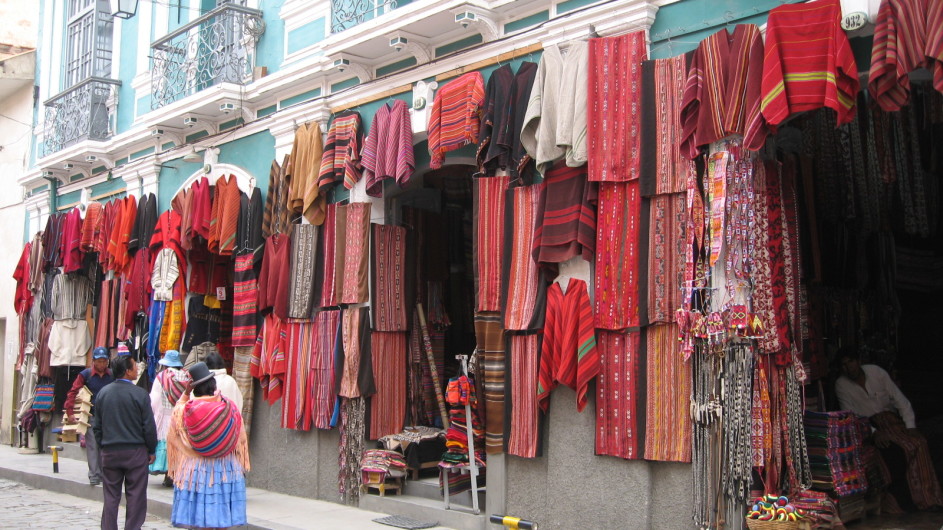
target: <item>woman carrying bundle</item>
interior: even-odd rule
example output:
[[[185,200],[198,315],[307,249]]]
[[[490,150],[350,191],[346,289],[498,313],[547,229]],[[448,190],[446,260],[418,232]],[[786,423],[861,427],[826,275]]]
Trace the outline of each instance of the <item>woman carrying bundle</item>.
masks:
[[[162,366],[162,370],[157,374],[151,389],[150,400],[157,428],[158,443],[155,461],[149,465],[149,473],[154,474],[166,473],[168,469],[167,460],[167,440],[172,414],[174,407],[189,386],[190,376],[186,370],[181,369],[183,365],[180,359],[179,352],[175,350],[167,350],[158,364]],[[168,487],[172,485],[168,477],[164,477],[164,485]]]
[[[188,368],[192,381],[190,389],[175,406],[168,436],[168,455],[169,473],[174,483],[174,495],[171,521],[176,527],[222,528],[246,524],[246,495],[244,473],[249,470],[249,458],[247,440],[240,412],[232,402],[217,392],[215,376],[202,361]]]

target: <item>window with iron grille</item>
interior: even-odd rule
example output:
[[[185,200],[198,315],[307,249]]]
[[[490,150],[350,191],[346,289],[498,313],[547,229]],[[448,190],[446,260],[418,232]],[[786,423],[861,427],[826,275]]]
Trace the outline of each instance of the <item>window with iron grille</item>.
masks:
[[[113,38],[113,20],[111,16],[108,0],[68,0],[68,19],[66,31],[66,43],[63,85],[63,89],[71,87],[91,77],[109,77],[111,73]]]

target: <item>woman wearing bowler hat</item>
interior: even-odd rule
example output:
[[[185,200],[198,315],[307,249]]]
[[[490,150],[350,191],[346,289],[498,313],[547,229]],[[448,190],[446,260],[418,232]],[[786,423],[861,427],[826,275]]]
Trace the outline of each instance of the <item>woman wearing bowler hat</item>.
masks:
[[[157,375],[153,383],[150,394],[151,404],[157,427],[158,443],[155,461],[149,467],[149,473],[154,474],[167,473],[167,436],[170,425],[173,408],[187,389],[190,381],[190,376],[188,372],[182,369],[183,364],[180,359],[179,351],[173,350],[167,350],[162,358],[158,363],[161,367],[161,371]],[[165,477],[164,486],[171,486],[169,480]]]
[[[171,523],[177,527],[222,528],[246,524],[246,493],[244,473],[250,470],[247,439],[240,412],[234,403],[218,392],[214,375],[204,362],[198,362],[189,368],[192,396],[187,391],[175,406],[168,436],[168,455],[169,473],[175,483]]]

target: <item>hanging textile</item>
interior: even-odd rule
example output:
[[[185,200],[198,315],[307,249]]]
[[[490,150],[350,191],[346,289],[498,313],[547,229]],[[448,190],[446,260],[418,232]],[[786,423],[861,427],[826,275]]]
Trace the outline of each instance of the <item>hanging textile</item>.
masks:
[[[237,236],[234,255],[252,254],[255,265],[261,262],[264,239],[262,228],[262,222],[263,218],[261,192],[259,188],[254,187],[250,194],[240,193],[241,200],[239,222],[237,228]]]
[[[520,133],[524,120],[524,115],[535,77],[537,64],[530,62],[522,62],[515,75],[509,65],[502,66],[493,72],[489,80],[484,101],[479,144],[477,155],[479,170],[486,176],[494,176],[497,170],[506,170],[516,179],[520,173],[519,166],[523,162],[524,152],[520,137]],[[527,184],[531,180],[530,176],[525,175]]]
[[[483,359],[483,390],[485,417],[485,446],[487,454],[495,454],[503,452],[504,440],[505,406],[505,343],[503,326],[500,313],[494,312],[480,312],[475,315],[474,320],[477,350]]]
[[[341,311],[336,310],[318,312],[314,321],[314,341],[313,352],[309,368],[309,378],[307,386],[309,391],[309,406],[311,413],[312,425],[319,429],[329,429],[336,396],[334,389],[334,354]]]
[[[604,183],[599,185],[595,274],[595,328],[617,330],[638,326],[640,322],[638,293],[639,259],[638,253],[640,200],[638,192],[638,182],[624,183]]]
[[[289,176],[286,171],[291,156],[286,154],[280,166],[276,160],[272,160],[267,190],[262,225],[262,234],[265,239],[276,233],[285,233],[289,228],[290,209],[287,207],[289,190]]]
[[[284,397],[282,406],[281,427],[290,429],[306,431],[311,429],[311,413],[308,384],[311,361],[314,354],[315,326],[313,322],[299,321],[288,321],[284,325],[286,339],[285,358],[286,369],[284,383]],[[294,235],[299,235],[297,229]]]
[[[367,307],[343,309],[341,326],[342,356],[339,360],[335,360],[335,383],[338,395],[345,398],[367,397],[375,393],[375,384],[372,370],[371,349],[371,332],[369,328],[369,317]]]
[[[435,169],[442,167],[446,153],[460,148],[466,145],[478,142],[479,134],[481,107],[484,99],[484,82],[480,72],[470,72],[448,83],[437,91],[430,114],[428,126],[428,144],[431,155],[430,168]]]
[[[639,390],[639,367],[641,362],[640,333],[636,332],[626,333],[600,330],[598,334],[598,345],[601,368],[597,384],[597,411],[595,453],[629,459],[640,458],[640,434],[638,412],[645,409],[637,402],[645,397]]]
[[[97,246],[101,233],[104,228],[104,208],[101,203],[93,201],[86,205],[85,216],[81,226],[80,247],[83,251],[90,252],[98,252],[101,248]]]
[[[288,300],[288,318],[307,319],[311,314],[314,295],[315,267],[318,227],[308,224],[301,224],[295,228],[292,237],[291,261],[290,266]]]
[[[289,185],[287,205],[290,211],[303,215],[311,224],[320,225],[323,221],[325,197],[320,195],[317,181],[323,154],[322,134],[319,122],[314,122],[300,125],[296,131],[288,164]]]
[[[540,344],[540,335],[535,333],[526,335],[513,335],[509,336],[510,348],[510,383],[511,409],[507,453],[513,455],[528,458],[538,457],[538,452],[540,433],[537,397],[538,387],[537,382],[538,360]]]
[[[329,307],[338,305],[338,291],[340,287],[335,281],[336,271],[336,253],[338,245],[337,230],[338,211],[345,214],[346,210],[336,204],[329,204],[326,208],[325,222],[322,226],[321,236],[318,242],[319,246],[316,254],[316,265],[315,280],[320,279],[320,285],[315,285],[315,306],[320,307]]]
[[[545,414],[549,407],[550,393],[559,383],[576,391],[576,409],[582,413],[588,401],[588,383],[600,373],[600,359],[593,327],[591,307],[585,281],[570,277],[565,294],[559,283],[553,283],[548,290],[546,316],[543,341],[539,366],[537,399]]]
[[[243,398],[243,404],[241,412],[245,428],[248,436],[251,424],[254,399],[254,387],[251,374],[251,370],[252,346],[238,346],[234,348],[232,376],[236,383],[238,389]]]
[[[374,320],[373,330],[383,332],[406,331],[408,327],[406,312],[405,260],[406,254],[406,228],[397,226],[372,224],[373,236],[371,242],[373,261],[372,272],[372,303],[371,312]]]
[[[532,256],[538,214],[544,199],[545,186],[541,183],[528,186],[516,187],[508,191],[504,239],[506,246],[504,254],[508,257],[503,276],[506,280],[504,291],[504,328],[510,330],[529,330],[542,328],[545,310],[547,281]]]
[[[317,186],[320,194],[326,194],[330,187],[340,182],[344,182],[345,188],[350,189],[360,179],[363,168],[361,162],[361,149],[363,145],[363,134],[361,118],[359,112],[348,110],[336,115],[329,129],[317,179]]]
[[[369,439],[374,440],[387,435],[403,432],[406,409],[406,376],[407,334],[403,332],[386,332],[372,331],[371,340],[373,372],[379,375],[376,379],[376,392],[371,399],[371,411]]]
[[[232,343],[234,347],[254,346],[258,333],[258,287],[256,273],[253,264],[253,254],[244,254],[236,257],[234,269],[233,288],[233,328]]]
[[[81,270],[84,253],[80,246],[82,222],[81,211],[77,208],[73,208],[65,215],[60,236],[60,254],[63,264],[63,272],[68,274]]]
[[[268,238],[265,245],[265,256],[259,276],[258,283],[258,310],[263,313],[272,312],[282,319],[288,318],[288,301],[291,241],[288,235],[277,233]]]
[[[210,223],[212,216],[212,201],[210,185],[207,177],[202,177],[191,185],[191,190],[193,194],[191,208],[189,226],[184,237],[191,245],[185,248],[189,249],[195,248],[194,239],[198,236],[204,241],[209,240],[210,227]]]
[[[654,196],[650,200],[650,217],[648,263],[648,322],[674,322],[676,317],[675,312],[682,304],[682,290],[681,275],[684,269],[684,258],[686,250],[685,193],[674,193]]]
[[[881,3],[875,24],[868,85],[870,95],[884,111],[893,112],[908,104],[911,85],[909,76],[910,72],[922,67],[932,71],[933,77],[933,87],[943,93],[943,10],[936,0],[890,0]]]
[[[586,88],[589,84],[589,44],[584,41],[571,41],[560,45],[552,45],[545,47],[535,74],[535,79],[527,103],[523,125],[521,129],[521,141],[529,157],[536,162],[536,168],[545,178],[554,162],[563,158],[567,167],[580,167],[587,163],[587,93]]]
[[[411,117],[407,103],[397,98],[390,107],[389,103],[383,105],[376,113],[373,120],[370,133],[366,140],[362,155],[367,194],[373,197],[383,197],[383,181],[392,178],[401,188],[405,186],[415,168]],[[345,187],[352,188],[345,179]]]
[[[533,258],[540,266],[555,270],[557,264],[562,263],[576,256],[580,256],[587,261],[593,261],[596,243],[596,211],[598,184],[587,181],[587,171],[585,167],[569,168],[562,162],[557,162],[544,175],[544,183],[546,187],[545,198],[537,215],[537,225],[534,237]]]
[[[237,226],[239,221],[240,209],[240,193],[235,176],[229,174],[229,178],[222,176],[216,181],[210,221],[210,227],[207,248],[213,253],[227,256],[232,254],[235,247]]]
[[[680,115],[682,130],[681,150],[683,155],[691,159],[697,158],[701,147],[733,134],[745,135],[744,143],[750,149],[756,150],[762,146],[768,133],[760,111],[764,47],[759,28],[753,24],[738,24],[731,35],[725,28],[701,41],[690,62]]]
[[[140,248],[146,247],[151,240],[158,219],[157,206],[157,198],[152,192],[143,196],[137,206],[137,212],[132,231],[129,236],[127,248],[132,255]]]
[[[694,168],[694,163],[682,154],[680,146],[682,135],[680,116],[688,70],[687,64],[692,53],[670,58],[643,62],[642,126],[643,130],[642,148],[644,152],[640,185],[643,198],[658,194],[677,193],[686,191],[686,177]]]
[[[346,215],[344,239],[339,241],[345,241],[344,263],[342,271],[343,275],[343,288],[339,302],[347,304],[352,303],[362,303],[368,301],[368,270],[371,203],[353,203],[346,206]]]
[[[594,182],[623,182],[636,180],[639,176],[641,125],[641,64],[646,58],[645,32],[640,31],[616,37],[590,39],[589,47],[589,85],[587,121],[595,125],[588,128],[588,179]]]
[[[476,311],[501,311],[501,277],[503,260],[506,193],[510,180],[509,176],[497,176],[494,177],[474,179],[474,242],[473,253],[475,257],[474,269],[476,292]]]
[[[159,336],[159,348],[160,352],[165,352],[169,350],[175,350],[180,347],[183,331],[186,326],[184,308],[184,301],[186,294],[182,280],[176,282],[172,289],[173,296],[171,300],[166,303],[164,318]],[[151,335],[152,339],[157,340],[157,336]]]
[[[691,447],[692,425],[690,414],[690,402],[692,378],[691,365],[682,358],[677,338],[679,332],[677,324],[649,326],[646,331],[647,380],[644,455],[645,460],[687,462],[691,461]]]
[[[339,411],[340,415],[340,423],[339,427],[340,435],[338,463],[338,488],[342,499],[345,503],[356,506],[359,500],[362,477],[360,466],[364,448],[365,426],[365,400],[361,398],[348,399],[343,397],[340,401]]]
[[[765,55],[763,64],[761,113],[770,126],[776,126],[794,114],[823,107],[831,108],[836,112],[838,125],[848,123],[853,119],[857,93],[859,89],[858,70],[848,37],[841,26],[842,12],[840,0],[817,0],[812,3],[781,5],[769,11],[765,36]],[[748,141],[747,147],[755,149]]]
[[[258,379],[262,392],[263,398],[271,405],[280,400],[284,392],[283,384],[286,368],[286,359],[285,355],[287,338],[282,321],[275,313],[265,315],[262,328],[253,351],[250,371],[252,376]]]

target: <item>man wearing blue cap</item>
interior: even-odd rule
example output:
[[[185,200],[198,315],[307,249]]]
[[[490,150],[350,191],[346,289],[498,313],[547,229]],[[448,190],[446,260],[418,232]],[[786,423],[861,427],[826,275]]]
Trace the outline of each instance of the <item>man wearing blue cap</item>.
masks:
[[[92,368],[87,368],[80,372],[68,394],[65,407],[70,425],[76,422],[73,412],[75,401],[78,393],[84,385],[92,393],[92,417],[95,413],[94,408],[95,398],[102,388],[114,381],[112,374],[108,367],[109,355],[107,348],[99,346],[93,350]],[[85,444],[89,469],[88,476],[90,485],[99,485],[102,479],[100,453],[94,436],[88,431],[85,436]]]

